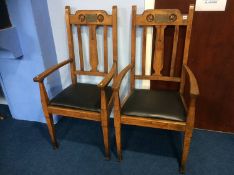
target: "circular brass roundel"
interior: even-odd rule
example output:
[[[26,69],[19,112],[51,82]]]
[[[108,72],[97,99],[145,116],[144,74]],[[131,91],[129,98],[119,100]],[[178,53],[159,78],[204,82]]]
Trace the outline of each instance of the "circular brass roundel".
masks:
[[[176,14],[172,14],[169,16],[169,20],[173,22],[177,20],[177,15]]]
[[[147,15],[146,19],[149,23],[150,22],[154,21],[154,16],[152,14],[148,14],[150,15]]]
[[[85,20],[85,15],[81,14],[80,16],[79,14],[79,20],[82,22],[86,21]]]
[[[100,14],[97,16],[97,18],[99,22],[103,22],[104,18],[104,16]]]

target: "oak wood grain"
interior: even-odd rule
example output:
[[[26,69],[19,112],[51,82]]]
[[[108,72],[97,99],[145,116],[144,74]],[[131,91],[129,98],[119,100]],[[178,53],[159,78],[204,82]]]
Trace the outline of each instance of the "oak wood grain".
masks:
[[[179,26],[175,26],[174,37],[173,44],[172,57],[170,71],[170,76],[174,76],[175,65],[177,50],[179,35]]]
[[[145,10],[142,14],[136,14],[136,6],[132,7],[131,52],[131,63],[122,70],[117,77],[113,85],[114,93],[114,122],[116,137],[117,154],[120,161],[122,158],[121,131],[121,125],[123,124],[171,130],[176,131],[181,131],[185,133],[182,157],[181,162],[180,171],[184,173],[190,146],[195,117],[196,98],[199,94],[199,91],[196,79],[194,75],[187,65],[188,54],[189,48],[193,17],[194,10],[194,6],[190,4],[189,13],[190,14],[182,15],[180,11],[176,9]],[[180,122],[168,119],[166,120],[161,119],[135,116],[130,116],[121,114],[121,109],[130,96],[135,86],[135,80],[151,80],[171,82],[181,84],[185,83],[185,74],[189,77],[190,91],[190,100],[187,107],[184,99],[183,92],[180,91],[180,95],[186,114],[186,121]],[[155,51],[152,68],[153,66],[154,71],[152,75],[145,75],[143,67],[142,70],[141,75],[135,75],[135,57],[136,47],[135,49],[136,41],[136,27],[144,27],[148,26],[152,26],[156,27]],[[169,75],[162,74],[164,65],[164,50],[166,46],[164,46],[164,40],[165,38],[164,33],[166,26],[175,26],[174,35],[174,40],[173,42],[171,63]],[[185,41],[185,48],[182,66],[184,67],[181,75],[177,76],[175,74],[177,48],[179,33],[179,26],[187,27]],[[121,83],[128,71],[131,71],[130,77],[131,81],[131,88],[130,92],[121,104],[119,93]],[[144,60],[142,60],[142,67],[144,64]],[[142,51],[144,54],[144,45]],[[143,44],[144,42],[144,35],[143,37]]]
[[[156,37],[157,35],[155,42],[155,49],[153,63],[154,75],[161,75],[161,72],[163,68],[164,54],[164,31],[166,27],[167,26],[156,26],[156,33],[157,31]]]
[[[35,77],[33,79],[34,82],[39,82],[43,81],[46,77],[58,69],[71,62],[73,60],[69,59],[67,60],[66,60],[58,64],[51,67]]]
[[[83,71],[84,71],[84,66],[83,51],[83,47],[82,40],[81,29],[80,25],[77,25],[77,29],[78,39],[79,52],[80,64],[80,70]]]
[[[118,61],[117,48],[117,7],[113,5],[112,11],[112,15],[107,14],[107,12],[100,10],[78,10],[75,14],[71,14],[70,7],[66,5],[65,11],[65,15],[67,31],[68,45],[69,55],[69,59],[62,62],[50,68],[33,79],[39,83],[40,91],[43,110],[47,123],[52,144],[55,147],[57,147],[57,141],[56,141],[54,125],[53,120],[53,114],[60,115],[67,117],[71,117],[80,119],[96,121],[100,122],[102,127],[104,147],[105,147],[105,156],[109,159],[110,155],[109,132],[109,121],[110,113],[112,109],[114,99],[113,94],[108,102],[106,96],[105,88],[116,75],[117,73],[117,65]],[[101,107],[100,112],[96,112],[85,110],[58,106],[54,106],[50,105],[49,100],[43,81],[47,76],[56,70],[70,62],[70,69],[72,84],[77,84],[77,75],[99,76],[103,76],[103,80],[97,86],[101,88],[100,93],[101,98],[100,101],[100,105]],[[103,33],[105,49],[105,65],[104,72],[98,71],[98,63],[99,65],[98,56],[96,30],[97,26],[104,26],[104,33]],[[91,65],[91,71],[85,70],[81,30],[81,26],[89,27],[89,46],[90,56],[89,60]],[[112,69],[108,73],[107,40],[107,30],[109,27],[112,28],[113,52],[113,64]],[[76,70],[75,56],[74,49],[73,33],[72,28],[77,27],[77,31],[80,63],[80,70]]]
[[[75,60],[74,45],[73,40],[72,27],[70,22],[70,18],[69,17],[71,12],[70,11],[70,6],[66,6],[65,9],[65,17],[66,21],[67,35],[68,43],[69,55],[69,59],[71,59],[72,60],[70,64],[70,72],[71,76],[72,84],[76,84],[77,82],[77,77],[75,73],[74,73],[76,69]]]
[[[89,55],[90,61],[91,71],[93,72],[97,72],[98,70],[97,71],[98,63],[98,55],[97,46],[96,31],[96,25],[90,25],[89,28]]]
[[[108,71],[108,41],[107,37],[108,33],[108,29],[107,26],[104,26],[103,31],[104,35],[103,33],[103,39],[104,43],[103,41],[104,47],[104,72],[107,73]]]

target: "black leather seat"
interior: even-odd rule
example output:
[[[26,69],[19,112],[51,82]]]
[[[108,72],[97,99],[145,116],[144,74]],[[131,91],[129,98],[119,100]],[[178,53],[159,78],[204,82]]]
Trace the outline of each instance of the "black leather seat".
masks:
[[[101,100],[101,95],[100,91],[102,91],[96,86],[98,85],[91,84],[79,83],[76,85],[71,85],[65,89],[51,100],[49,104],[55,106],[56,106],[79,109],[84,110],[98,112],[100,112]],[[106,94],[107,100],[108,102],[112,94],[112,90],[110,86],[106,88]]]
[[[121,111],[122,116],[123,115],[136,116],[150,118],[166,119],[178,121],[184,121],[186,120],[186,116],[184,107],[179,93],[174,91],[160,91],[146,90],[138,89],[133,91],[133,92],[124,105]]]

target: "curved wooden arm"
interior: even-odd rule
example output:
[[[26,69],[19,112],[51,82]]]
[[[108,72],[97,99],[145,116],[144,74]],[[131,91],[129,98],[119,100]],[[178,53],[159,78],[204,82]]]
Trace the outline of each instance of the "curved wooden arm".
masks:
[[[116,63],[113,63],[113,65],[110,71],[104,78],[97,86],[100,88],[103,88],[107,86],[112,79],[115,73],[116,73],[117,65]]]
[[[132,68],[134,67],[132,66],[134,65],[130,64],[124,68],[119,74],[116,79],[116,80],[113,85],[112,87],[114,91],[115,89],[115,91],[119,90],[121,83],[124,77],[128,71]]]
[[[186,65],[183,65],[183,67],[186,71],[189,77],[190,85],[190,95],[194,96],[198,96],[199,94],[199,90],[198,86],[197,81],[193,73],[190,68]]]
[[[73,60],[69,59],[67,60],[66,60],[58,64],[53,66],[46,70],[42,73],[35,77],[33,79],[34,82],[42,82],[44,79],[45,78],[53,72],[63,66],[71,62]]]

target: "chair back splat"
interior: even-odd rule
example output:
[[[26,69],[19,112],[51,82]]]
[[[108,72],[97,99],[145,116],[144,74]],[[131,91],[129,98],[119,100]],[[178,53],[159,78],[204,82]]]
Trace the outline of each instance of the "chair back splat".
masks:
[[[109,28],[113,28],[112,29],[113,63],[117,63],[117,7],[113,5],[112,11],[112,15],[107,14],[107,12],[103,10],[79,10],[74,13],[76,14],[71,14],[70,7],[66,5],[66,20],[68,39],[69,57],[72,61],[70,69],[71,71],[72,83],[75,84],[77,83],[77,75],[105,76],[108,72],[108,32]],[[85,62],[84,57],[85,47],[84,49],[82,34],[81,30],[84,26],[88,27],[88,39],[89,61],[90,69],[86,68],[84,62]],[[98,58],[98,51],[101,49],[98,49],[97,34],[97,29],[102,27],[103,33],[103,46],[99,47],[103,49],[103,64],[104,70],[99,70],[100,62],[100,58]],[[79,56],[79,70],[76,69],[75,53],[74,48],[74,41],[78,42]],[[77,32],[78,39],[74,40],[73,37],[73,32]]]
[[[175,66],[177,54],[177,49],[179,37],[180,29],[182,27],[186,27],[186,35],[184,43],[184,51],[182,64],[187,65],[190,40],[192,25],[194,11],[194,7],[192,4],[189,9],[189,14],[183,14],[177,9],[165,9],[149,10],[145,10],[143,14],[137,14],[136,11],[137,11],[136,6],[132,6],[132,30],[131,63],[135,68],[136,49],[136,28],[142,28],[142,47],[141,54],[142,52],[141,61],[141,74],[136,75],[134,67],[131,71],[131,84],[133,90],[134,86],[135,79],[148,80],[155,80],[175,82],[181,83],[181,90],[184,85],[182,78],[183,74],[183,70],[179,77],[175,75]],[[146,58],[146,35],[147,27],[151,27],[155,28],[155,47],[153,52],[152,65],[153,72],[150,76],[145,74]],[[164,62],[165,38],[164,34],[167,27],[174,27],[174,33],[173,44],[171,53],[170,68],[168,74],[163,74]]]

